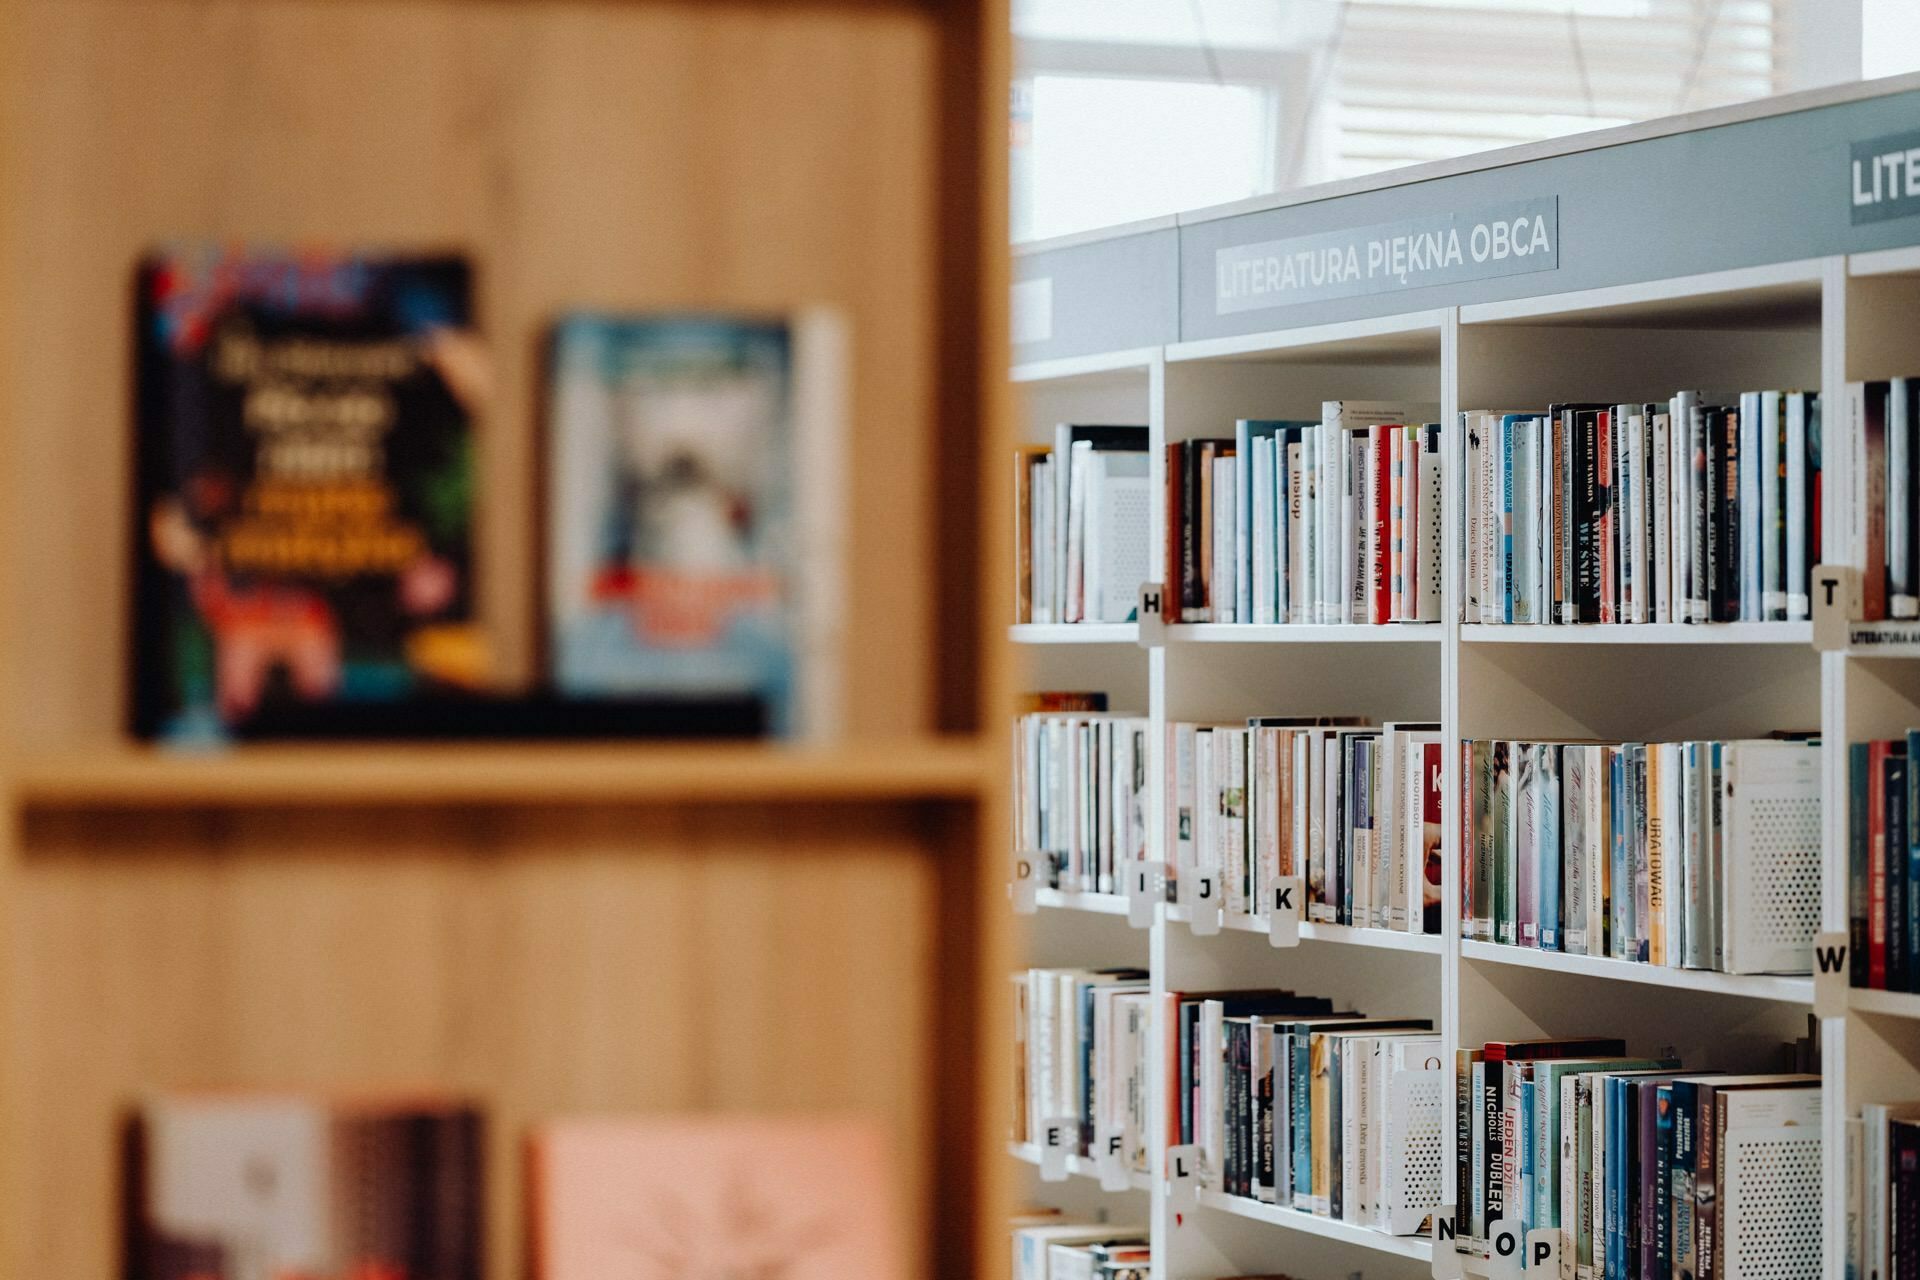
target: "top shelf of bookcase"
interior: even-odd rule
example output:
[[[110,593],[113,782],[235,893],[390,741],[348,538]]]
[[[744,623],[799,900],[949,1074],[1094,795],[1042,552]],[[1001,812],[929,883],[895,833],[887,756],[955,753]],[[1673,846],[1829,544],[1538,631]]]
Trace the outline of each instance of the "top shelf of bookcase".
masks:
[[[1369,365],[1438,363],[1446,314],[1445,310],[1430,310],[1237,336],[1174,343],[1165,350],[1168,364],[1211,361]]]
[[[1010,379],[1016,383],[1043,383],[1072,384],[1084,387],[1124,384],[1145,378],[1158,353],[1156,348],[1140,348],[1083,356],[1031,362],[1014,366]]]
[[[919,800],[974,797],[982,786],[984,757],[974,742],[965,739],[922,738],[819,750],[760,743],[531,744],[391,744],[251,747],[195,755],[132,747],[15,760],[8,780],[17,805],[40,809],[476,804],[493,805]]]
[[[1464,305],[1460,310],[1461,325],[1521,324],[1635,328],[1718,329],[1813,327],[1820,322],[1823,270],[1822,260],[1806,260],[1496,302]]]
[[[1920,275],[1920,246],[1903,246],[1890,249],[1854,254],[1849,257],[1848,268],[1849,274],[1856,277],[1895,276]]]

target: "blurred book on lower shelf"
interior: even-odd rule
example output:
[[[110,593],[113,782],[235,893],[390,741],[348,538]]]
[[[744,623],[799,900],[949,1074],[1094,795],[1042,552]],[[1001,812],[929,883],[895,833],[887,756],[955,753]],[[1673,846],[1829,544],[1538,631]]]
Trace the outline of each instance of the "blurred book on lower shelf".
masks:
[[[897,1182],[883,1132],[871,1122],[838,1116],[664,1115],[567,1119],[538,1126],[529,1140],[529,1204],[534,1280],[678,1280],[693,1276],[764,1277],[786,1280],[902,1280],[906,1275]]]
[[[1145,1227],[1068,1221],[1051,1218],[1037,1222],[1037,1214],[1013,1230],[1013,1280],[1146,1280],[1151,1274],[1151,1252]]]
[[[358,1098],[299,1093],[208,1091],[158,1094],[141,1105],[129,1131],[127,1275],[133,1280],[350,1280],[479,1280],[483,1273],[483,1122],[479,1110],[460,1099],[424,1097]]]

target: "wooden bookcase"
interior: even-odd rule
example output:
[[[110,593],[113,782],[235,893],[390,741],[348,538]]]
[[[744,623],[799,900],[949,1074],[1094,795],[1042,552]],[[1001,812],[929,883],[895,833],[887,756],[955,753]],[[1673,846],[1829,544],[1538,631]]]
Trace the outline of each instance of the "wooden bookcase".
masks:
[[[520,1156],[525,1126],[549,1115],[644,1109],[834,1108],[881,1116],[893,1134],[918,1272],[960,1278],[1005,1266],[999,1157],[1003,972],[1004,721],[1002,469],[1006,419],[1005,14],[1000,0],[750,3],[408,0],[0,0],[0,464],[4,841],[0,877],[0,1274],[107,1280],[120,1259],[118,1121],[144,1088],[179,1085],[436,1083],[471,1092],[489,1107],[489,1275],[524,1273]],[[131,267],[144,247],[169,238],[459,249],[472,256],[498,383],[482,428],[481,602],[509,679],[531,676],[537,337],[561,306],[769,309],[826,302],[847,314],[853,338],[848,739],[842,746],[311,746],[179,758],[137,748],[123,737],[128,601]]]

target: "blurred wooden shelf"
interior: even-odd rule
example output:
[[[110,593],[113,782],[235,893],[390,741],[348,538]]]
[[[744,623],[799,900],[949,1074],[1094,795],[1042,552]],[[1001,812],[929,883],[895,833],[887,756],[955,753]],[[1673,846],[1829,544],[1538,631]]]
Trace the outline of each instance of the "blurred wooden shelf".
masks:
[[[391,743],[248,747],[196,754],[132,747],[15,760],[8,779],[17,804],[25,808],[155,808],[289,805],[430,805],[446,803],[505,805],[671,802],[912,800],[976,797],[982,784],[984,755],[969,739],[930,737],[817,749],[758,743],[499,744]]]

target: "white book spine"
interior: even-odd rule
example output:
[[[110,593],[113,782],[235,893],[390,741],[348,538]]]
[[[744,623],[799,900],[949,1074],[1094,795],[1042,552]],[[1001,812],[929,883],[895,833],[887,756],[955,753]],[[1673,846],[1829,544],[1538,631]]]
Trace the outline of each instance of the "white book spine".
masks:
[[[1689,472],[1686,420],[1680,409],[1680,397],[1676,396],[1668,401],[1669,504],[1668,509],[1669,543],[1669,619],[1675,622],[1685,622],[1691,533],[1687,485]]]
[[[1652,620],[1659,624],[1673,621],[1671,610],[1671,474],[1669,414],[1655,411],[1651,416],[1651,457],[1653,468],[1653,480],[1649,517],[1652,523],[1653,559],[1650,583],[1652,599]]]
[[[1325,402],[1318,437],[1318,480],[1315,497],[1318,528],[1317,535],[1315,576],[1317,581],[1316,622],[1333,623],[1340,621],[1339,607],[1343,598],[1340,589],[1339,560],[1335,550],[1341,525],[1342,489],[1339,483],[1343,469],[1340,463],[1344,433],[1341,427],[1339,402]]]
[[[1763,573],[1761,522],[1763,485],[1761,481],[1761,404],[1763,392],[1745,392],[1740,397],[1738,430],[1740,435],[1738,493],[1740,507],[1738,561],[1739,571],[1739,618],[1749,621],[1762,619]]]
[[[1585,844],[1588,837],[1585,824],[1587,787],[1593,783],[1588,774],[1586,748],[1570,743],[1562,752],[1561,829],[1565,879],[1564,889],[1563,948],[1569,954],[1588,955],[1587,896],[1592,890],[1588,883]]]
[[[1418,527],[1416,532],[1418,589],[1415,619],[1421,622],[1441,621],[1444,577],[1445,517],[1442,443],[1438,429],[1422,433],[1423,445],[1418,454]]]
[[[1463,412],[1459,414],[1462,466],[1461,473],[1466,491],[1466,499],[1461,517],[1462,540],[1466,555],[1463,622],[1481,622],[1481,549],[1480,526],[1484,519],[1479,456],[1481,448],[1477,415]]]
[[[1761,392],[1760,456],[1761,514],[1762,618],[1769,620],[1784,620],[1787,615],[1785,575],[1785,464],[1783,394],[1777,391]]]
[[[1810,617],[1808,545],[1810,498],[1808,443],[1808,398],[1805,393],[1796,392],[1787,394],[1785,406],[1786,490],[1785,495],[1786,547],[1785,579],[1786,617],[1795,620]]]
[[[1274,621],[1273,584],[1273,562],[1277,539],[1274,524],[1273,490],[1274,480],[1273,460],[1274,442],[1271,436],[1252,440],[1252,503],[1250,536],[1251,576],[1251,613],[1248,621],[1263,623]]]
[[[1284,583],[1285,605],[1284,623],[1295,624],[1311,621],[1306,614],[1307,599],[1306,552],[1307,540],[1303,525],[1303,517],[1307,511],[1304,501],[1305,480],[1302,466],[1303,440],[1293,440],[1286,446],[1287,516],[1287,551]]]

